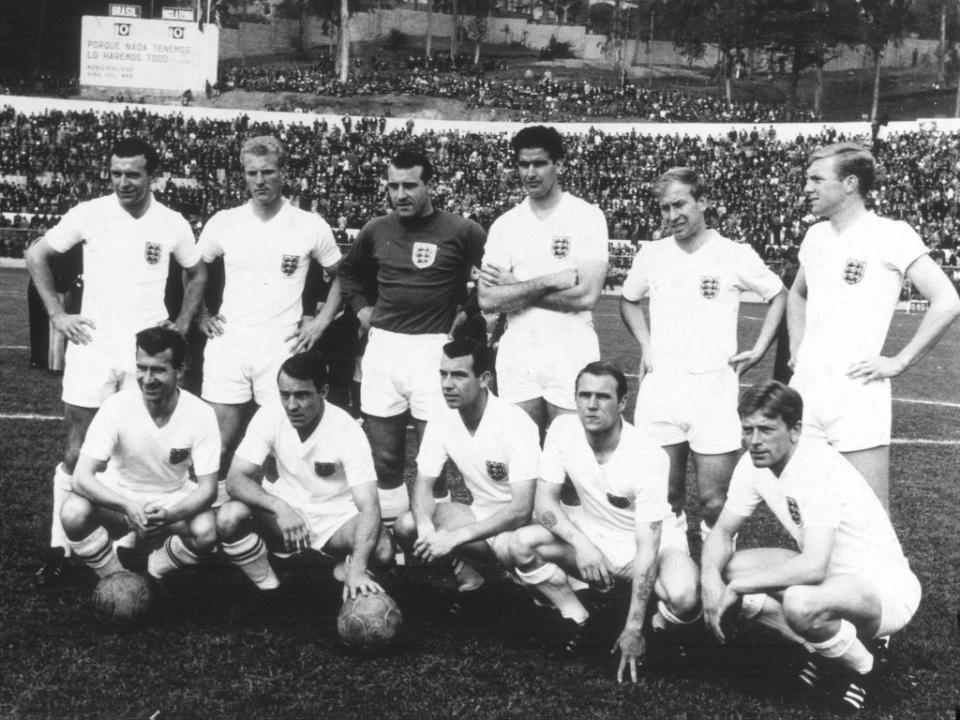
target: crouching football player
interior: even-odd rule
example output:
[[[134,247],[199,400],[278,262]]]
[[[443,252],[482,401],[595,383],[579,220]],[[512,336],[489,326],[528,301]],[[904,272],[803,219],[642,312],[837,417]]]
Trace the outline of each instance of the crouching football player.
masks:
[[[127,388],[107,399],[94,417],[81,448],[73,479],[73,491],[62,506],[61,519],[73,552],[103,578],[122,569],[111,539],[127,534],[131,529],[157,547],[148,555],[148,573],[157,580],[174,569],[195,564],[216,546],[215,518],[210,508],[215,497],[220,438],[214,411],[203,401],[178,386],[184,372],[185,340],[176,330],[156,326],[136,334],[136,376],[138,388]],[[189,479],[192,466],[197,482]]]
[[[312,549],[339,560],[350,556],[344,570],[344,598],[383,590],[366,572],[371,560],[382,565],[393,559],[393,547],[386,532],[382,532],[376,479],[370,447],[364,432],[347,412],[324,401],[328,388],[328,372],[325,364],[315,355],[300,353],[285,360],[278,373],[279,403],[265,405],[255,413],[236,452],[228,474],[227,489],[231,499],[217,511],[217,527],[223,551],[262,591],[279,588],[279,579],[270,564],[268,550],[280,553],[295,553]],[[264,483],[262,467],[268,454],[276,458],[278,480]]]
[[[535,503],[536,524],[522,528],[512,535],[511,550],[519,577],[547,597],[558,608],[567,626],[564,651],[573,654],[583,640],[589,613],[571,587],[567,572],[599,588],[609,588],[617,578],[632,580],[632,590],[626,622],[613,650],[621,652],[617,678],[622,682],[627,668],[634,683],[647,646],[642,632],[648,603],[654,592],[660,599],[652,622],[655,630],[696,623],[700,616],[697,567],[689,555],[684,525],[672,512],[668,503],[669,458],[662,448],[623,419],[621,414],[626,404],[627,380],[621,371],[610,363],[600,361],[587,364],[575,379],[576,414],[556,417],[547,434],[541,461]],[[559,499],[565,476],[570,478],[581,499],[581,506],[564,506]]]
[[[402,515],[393,530],[401,542],[412,543],[414,555],[428,562],[451,562],[461,592],[477,589],[484,578],[468,563],[471,559],[488,562],[496,560],[512,568],[509,539],[513,531],[529,522],[532,510],[540,450],[538,428],[523,410],[496,397],[487,388],[491,378],[491,362],[487,349],[470,338],[449,342],[444,346],[440,367],[440,384],[447,407],[429,419],[418,455],[418,472],[414,486],[412,511]],[[448,458],[455,464],[473,497],[471,505],[458,502],[436,503],[433,488]]]
[[[724,508],[704,547],[702,561],[702,595],[706,622],[721,642],[725,640],[726,615],[732,608],[743,619],[754,619],[806,648],[795,679],[798,686],[829,693],[841,711],[854,712],[863,708],[874,679],[874,658],[865,643],[901,630],[915,614],[921,595],[921,586],[909,566],[887,514],[865,479],[839,452],[822,441],[801,436],[803,404],[797,391],[773,380],[748,389],[739,405],[744,445],[748,451],[736,466]],[[733,551],[732,538],[762,500],[798,544],[799,552],[774,547]]]

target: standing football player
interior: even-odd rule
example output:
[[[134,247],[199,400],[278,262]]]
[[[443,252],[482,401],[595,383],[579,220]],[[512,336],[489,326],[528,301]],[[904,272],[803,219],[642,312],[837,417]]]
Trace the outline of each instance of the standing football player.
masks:
[[[521,409],[498,398],[487,390],[492,373],[488,348],[467,337],[444,345],[440,368],[440,383],[447,409],[430,418],[417,459],[418,473],[413,489],[412,512],[401,516],[394,528],[398,541],[413,545],[414,554],[427,562],[451,560],[460,591],[475,590],[483,581],[483,577],[469,565],[469,560],[497,561],[510,568],[509,539],[513,531],[529,522],[532,510],[540,450],[538,429]],[[472,505],[456,502],[436,503],[432,490],[442,473],[447,459],[453,460],[473,498]]]
[[[241,148],[240,159],[251,200],[241,206],[216,213],[202,230],[199,245],[205,263],[223,256],[225,276],[222,307],[214,316],[202,307],[198,325],[208,339],[205,347],[202,397],[214,407],[220,425],[222,440],[221,478],[225,478],[232,454],[254,409],[277,396],[276,374],[280,364],[293,352],[307,351],[316,343],[340,307],[339,282],[334,272],[341,257],[329,226],[319,215],[298,209],[282,196],[286,150],[276,138],[265,136],[248,139]],[[333,276],[326,304],[315,317],[301,315],[303,294],[311,257]]]
[[[126,388],[106,399],[90,424],[74,471],[73,488],[61,508],[61,520],[73,553],[101,577],[123,570],[111,540],[132,531],[156,547],[148,556],[148,574],[157,580],[176,568],[195,565],[216,547],[216,527],[211,505],[216,497],[220,442],[215,413],[205,402],[178,386],[183,378],[186,341],[177,330],[154,326],[135,334],[137,387]]]
[[[589,613],[570,585],[568,573],[599,588],[609,588],[618,577],[632,581],[631,600],[624,627],[614,648],[621,653],[617,677],[622,683],[627,668],[634,683],[647,649],[643,631],[647,605],[654,593],[660,598],[652,623],[657,630],[694,624],[700,618],[698,569],[689,555],[685,528],[674,516],[667,501],[669,457],[654,441],[622,419],[628,384],[623,373],[610,363],[599,361],[586,365],[575,379],[577,415],[560,415],[550,427],[544,446],[535,501],[536,525],[529,525],[513,533],[510,547],[518,576],[555,604],[566,623],[562,651],[573,655],[585,638]],[[560,493],[565,477],[569,477],[581,500],[579,507],[560,504]]]
[[[930,258],[920,236],[904,222],[880,217],[865,207],[876,177],[875,161],[869,150],[849,142],[822,147],[810,155],[804,190],[814,215],[826,220],[809,228],[799,251],[800,267],[789,295],[788,322],[794,373],[790,383],[803,395],[806,406],[805,435],[826,439],[860,471],[886,508],[889,501],[889,454],[892,418],[890,381],[926,355],[960,313],[960,300],[951,282]],[[905,277],[930,304],[911,340],[891,357],[880,355]]]
[[[344,292],[363,329],[368,331],[368,343],[362,359],[361,409],[374,455],[384,518],[392,521],[409,509],[409,496],[403,482],[407,424],[413,423],[417,447],[422,439],[427,419],[444,405],[435,373],[441,359],[443,346],[467,316],[461,310],[467,298],[467,282],[482,258],[485,233],[477,223],[435,208],[432,201],[433,168],[428,158],[420,152],[403,150],[387,166],[387,190],[393,213],[369,221],[360,231],[340,270]],[[375,279],[375,303],[368,295]]]
[[[500,340],[496,363],[498,396],[523,408],[538,425],[542,435],[557,414],[573,412],[573,380],[582,365],[599,358],[599,346],[591,315],[598,302],[606,277],[608,253],[608,228],[601,209],[562,190],[560,182],[565,156],[562,138],[555,128],[532,126],[519,131],[510,142],[527,199],[497,219],[491,226],[479,278],[479,305],[485,313],[508,313],[506,330]]]
[[[748,244],[732,242],[706,226],[707,193],[704,180],[694,169],[677,167],[662,174],[653,186],[668,236],[639,250],[623,286],[620,308],[623,320],[640,345],[639,388],[635,418],[638,427],[657,440],[670,456],[670,504],[685,525],[685,511],[687,458],[692,454],[702,511],[701,536],[706,536],[719,514],[740,448],[739,422],[736,411],[739,388],[738,377],[758,363],[774,339],[785,310],[787,295],[782,283]],[[770,304],[752,349],[737,353],[737,328],[740,294],[751,290]],[[650,325],[646,321],[639,300],[649,296]]]
[[[798,391],[773,380],[748,389],[739,405],[744,443],[748,452],[740,460],[733,475],[726,503],[703,548],[701,581],[705,621],[722,643],[729,628],[728,611],[767,626],[806,649],[795,679],[798,688],[828,692],[840,710],[852,712],[863,709],[875,680],[875,660],[865,643],[897,632],[909,622],[920,603],[921,585],[911,570],[883,506],[862,476],[838,451],[819,439],[801,434],[804,405]],[[754,548],[734,552],[733,538],[762,501],[799,546],[799,551],[781,548]]]
[[[40,586],[56,581],[62,571],[63,558],[69,547],[59,520],[62,505],[72,488],[72,476],[89,423],[105,399],[133,381],[135,374],[135,334],[142,328],[163,323],[185,334],[201,300],[207,275],[187,220],[155,199],[151,191],[152,179],[160,164],[155,150],[142,139],[128,138],[117,143],[110,152],[109,170],[113,194],[84,202],[67,212],[59,223],[29,248],[25,255],[27,268],[56,331],[68,340],[63,381],[65,443],[63,457],[54,474],[51,550],[35,578]],[[82,242],[84,287],[80,314],[66,313],[56,292],[52,267],[56,260]],[[163,301],[171,253],[184,269],[184,294],[179,314],[171,323]]]
[[[371,561],[384,564],[393,559],[393,548],[387,533],[382,531],[375,473],[369,444],[363,430],[346,411],[324,401],[328,388],[328,370],[314,355],[299,352],[282,363],[277,378],[280,402],[271,402],[256,411],[233,458],[226,486],[231,499],[217,510],[217,528],[224,554],[262,591],[279,588],[279,580],[269,561],[268,551],[291,553],[313,550],[344,562],[340,569],[344,583],[344,598],[381,591],[381,587],[366,573]],[[269,454],[276,459],[278,479],[272,482],[263,479],[263,463]]]

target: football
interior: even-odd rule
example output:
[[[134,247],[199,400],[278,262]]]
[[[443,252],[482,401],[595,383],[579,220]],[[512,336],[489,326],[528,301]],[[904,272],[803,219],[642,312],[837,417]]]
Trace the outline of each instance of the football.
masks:
[[[149,610],[152,598],[152,591],[148,580],[141,575],[128,571],[120,571],[100,580],[93,593],[93,614],[101,623],[119,626],[127,626],[135,624],[142,620]]]
[[[394,600],[384,592],[365,595],[360,595],[354,599],[346,599],[340,611],[337,622],[338,633],[342,642],[351,649],[365,650],[385,646],[394,640],[402,626],[402,613]]]

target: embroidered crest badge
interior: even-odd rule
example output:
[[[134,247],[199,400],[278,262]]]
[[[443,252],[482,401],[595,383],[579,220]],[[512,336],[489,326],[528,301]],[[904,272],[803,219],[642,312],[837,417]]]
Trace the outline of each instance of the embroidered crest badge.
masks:
[[[786,497],[788,511],[793,522],[798,526],[802,526],[802,519],[799,507],[797,501],[791,497]]]
[[[571,247],[571,236],[557,236],[552,239],[551,250],[554,257],[558,259],[564,259],[569,255]]]
[[[496,482],[504,482],[508,477],[508,469],[505,463],[487,460],[486,463],[486,470],[489,477]]]
[[[706,299],[713,299],[719,294],[720,286],[720,278],[716,276],[701,276],[700,280],[699,289],[702,296]]]
[[[157,264],[161,258],[162,248],[160,244],[147,241],[144,246],[144,256],[147,263],[153,265]]]
[[[626,509],[630,507],[631,502],[628,497],[616,495],[608,492],[606,495],[608,502],[614,507],[621,509]]]
[[[412,249],[412,263],[419,269],[424,269],[433,265],[436,258],[437,246],[431,243],[415,242]]]
[[[284,276],[292,276],[298,268],[300,264],[300,257],[296,255],[290,255],[284,254],[282,258],[281,267],[281,271]]]
[[[174,465],[179,464],[189,459],[191,455],[191,448],[171,448],[169,455],[169,462]]]
[[[866,261],[854,258],[848,258],[844,266],[843,273],[843,278],[846,283],[852,285],[858,284],[862,279],[864,275],[866,265]]]
[[[336,471],[336,465],[332,463],[315,462],[314,466],[315,472],[319,477],[329,477]]]

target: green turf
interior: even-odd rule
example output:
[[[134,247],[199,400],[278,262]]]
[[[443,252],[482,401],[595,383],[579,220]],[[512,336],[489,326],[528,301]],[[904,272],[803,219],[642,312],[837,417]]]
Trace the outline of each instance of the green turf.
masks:
[[[542,641],[550,636],[549,622],[510,586],[481,612],[455,621],[443,614],[435,593],[415,585],[399,593],[406,620],[402,645],[383,658],[350,655],[336,643],[337,588],[322,570],[298,570],[291,577],[294,599],[276,606],[269,615],[230,619],[243,583],[231,570],[212,567],[182,576],[150,626],[127,633],[103,632],[89,614],[89,596],[94,580],[80,573],[73,585],[39,593],[31,584],[38,551],[47,533],[51,470],[59,455],[60,427],[56,421],[0,419],[0,624],[0,718],[156,718],[518,718],[791,719],[831,717],[819,704],[775,693],[770,676],[784,648],[762,637],[725,651],[709,642],[695,644],[691,659],[682,665],[651,663],[638,687],[616,685],[608,637],[596,652],[571,662],[547,658]],[[924,587],[924,600],[912,624],[894,639],[892,658],[872,718],[923,720],[954,717],[960,685],[957,614],[960,591],[960,482],[960,445],[929,446],[905,442],[892,447],[892,512],[902,543]],[[59,378],[28,367],[26,318],[23,270],[0,271],[0,415],[23,413],[59,416]],[[895,397],[960,405],[960,331],[955,327],[929,357],[893,384]],[[960,407],[896,402],[894,408],[894,436],[904,440],[960,440]],[[604,354],[634,373],[636,348],[623,329],[614,298],[604,298],[595,318]],[[764,514],[743,533],[743,546],[784,538],[772,519]],[[921,316],[898,314],[892,323],[891,346],[898,347],[914,330]],[[742,321],[742,345],[760,329],[757,319]],[[769,357],[749,378],[766,378],[772,366]],[[759,318],[764,308],[749,304],[742,315]],[[615,606],[606,615],[619,619],[622,608]],[[613,620],[605,632],[617,634]]]

